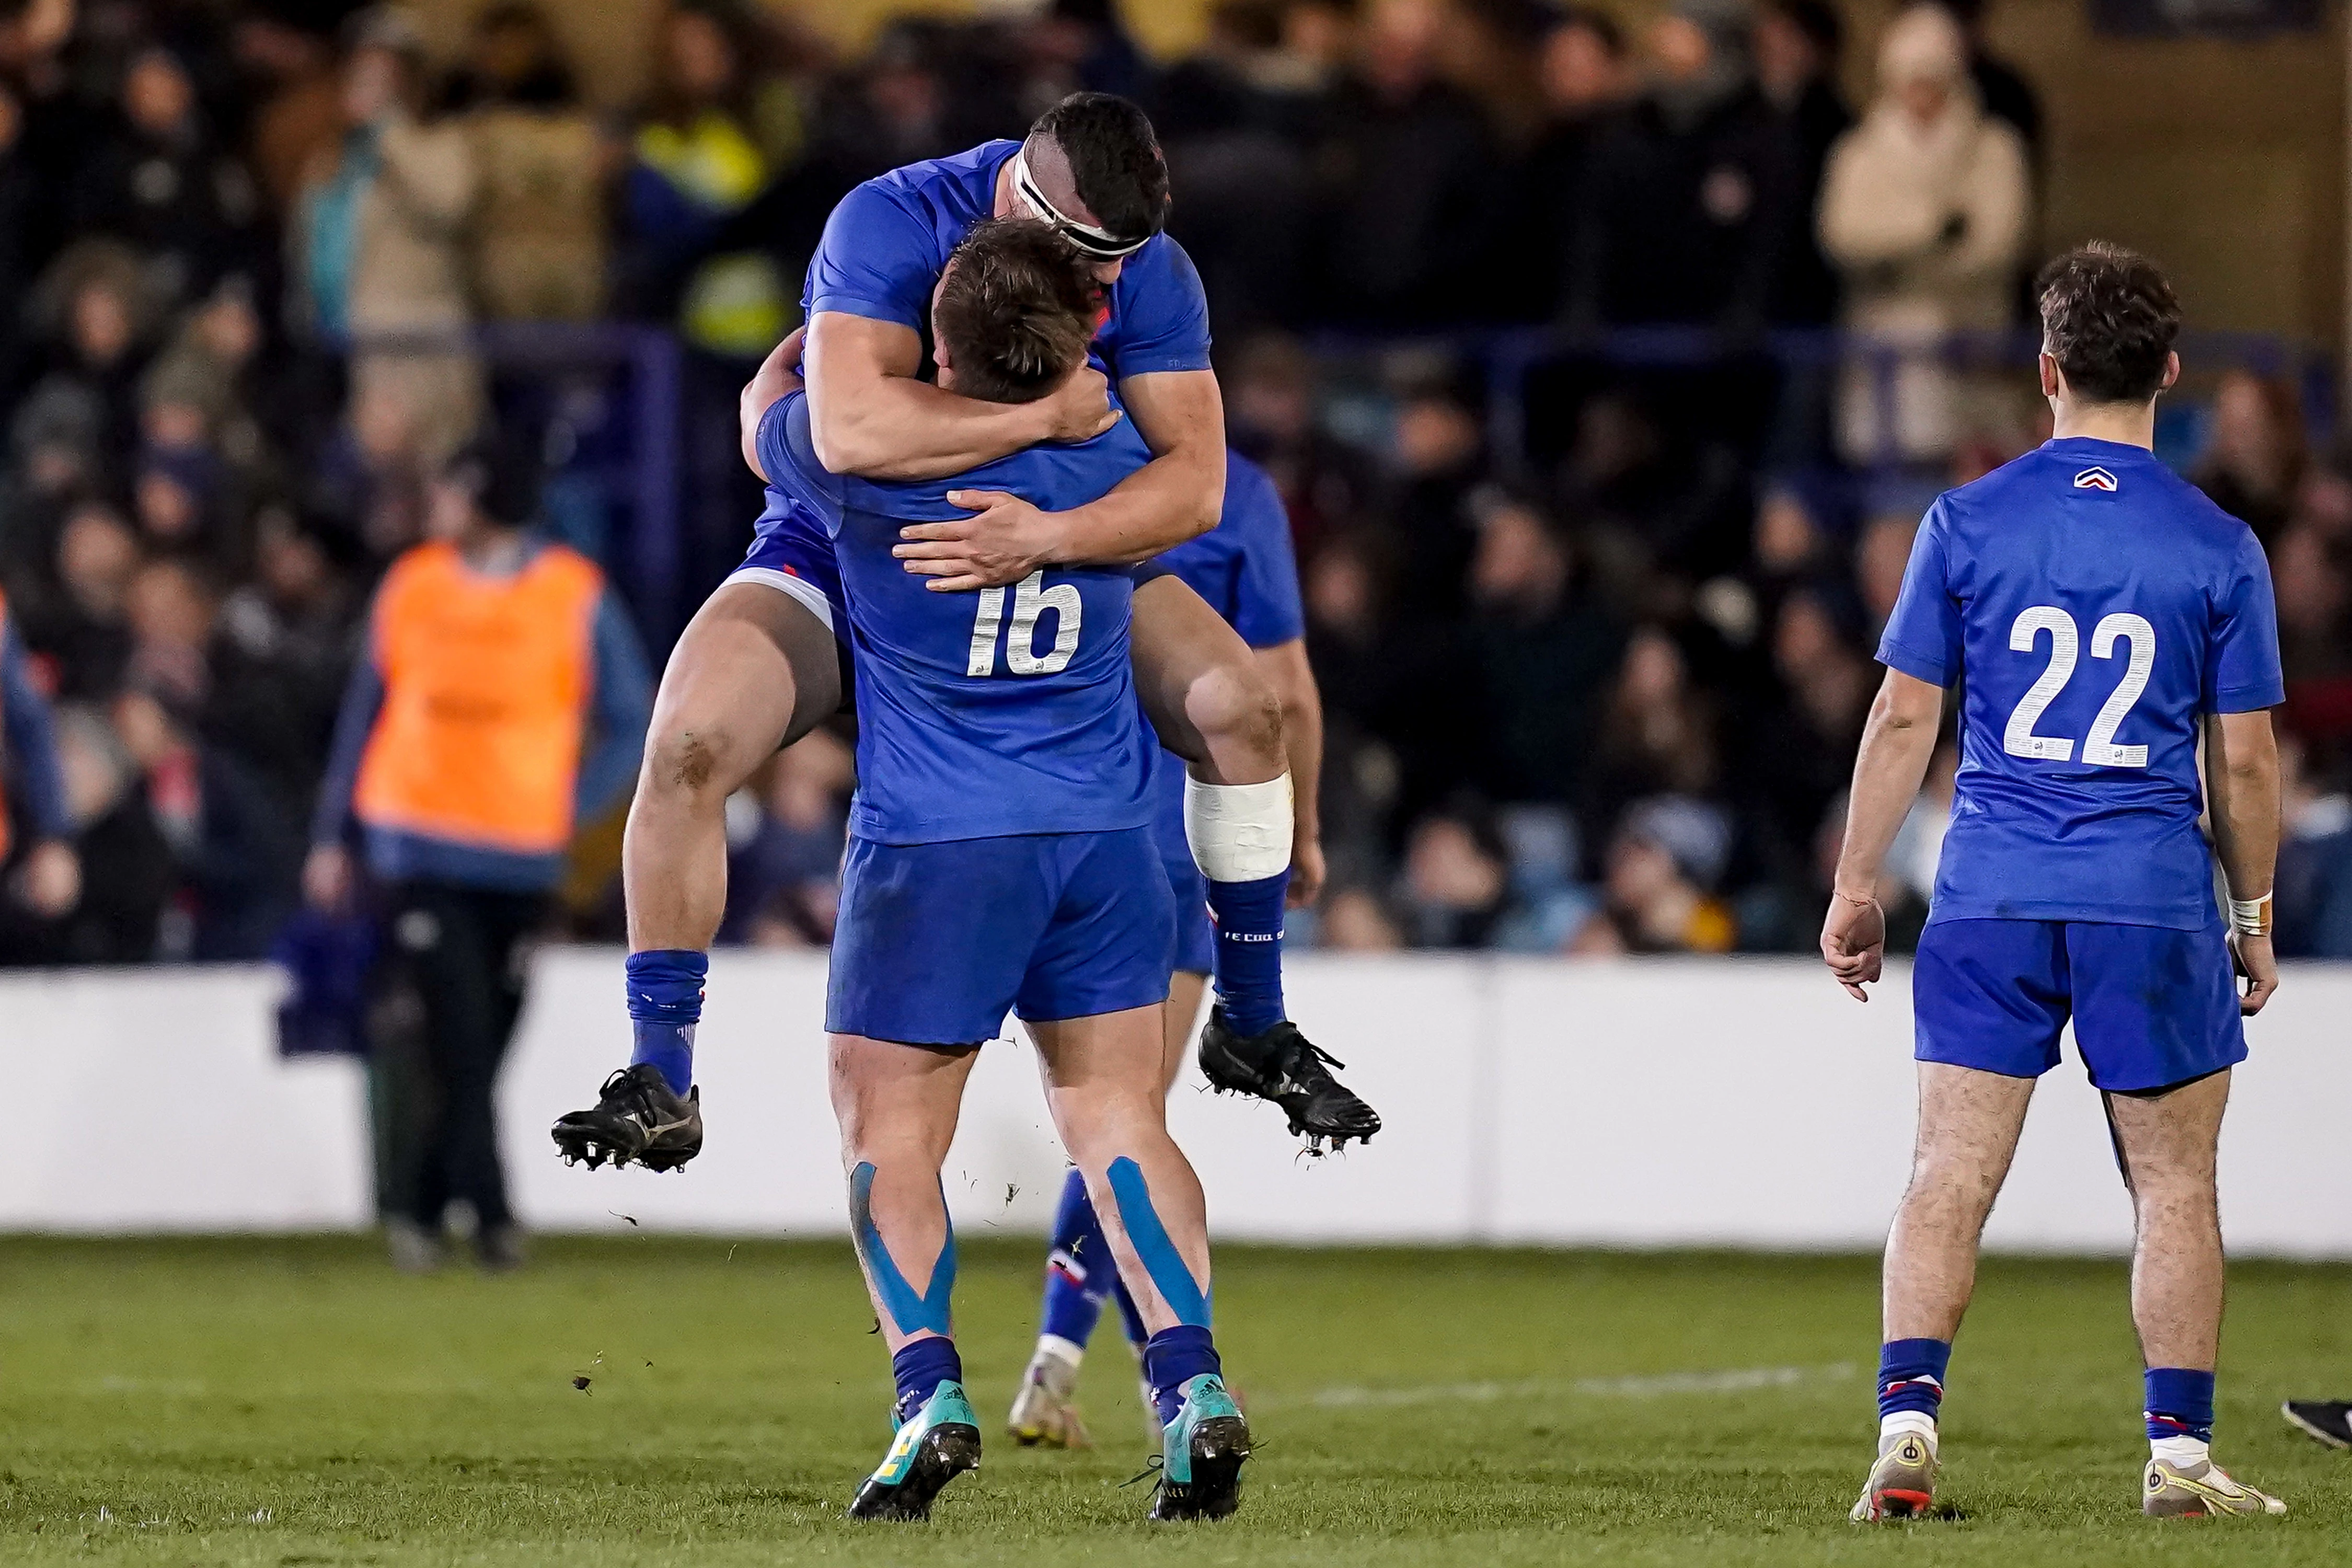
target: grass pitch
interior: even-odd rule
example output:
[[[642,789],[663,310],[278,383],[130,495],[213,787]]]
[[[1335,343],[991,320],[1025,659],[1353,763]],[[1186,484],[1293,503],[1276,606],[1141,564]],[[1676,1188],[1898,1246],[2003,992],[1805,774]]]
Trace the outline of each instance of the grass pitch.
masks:
[[[1874,1432],[1875,1261],[1859,1258],[1221,1249],[1217,1297],[1229,1371],[1247,1393],[1262,1447],[1236,1521],[1167,1531],[1143,1525],[1142,1438],[1129,1356],[1108,1323],[1087,1377],[1096,1452],[1026,1452],[990,1430],[986,1468],[951,1487],[929,1527],[854,1526],[838,1510],[886,1446],[887,1366],[845,1247],[625,1237],[545,1243],[532,1270],[510,1279],[393,1277],[365,1241],[0,1241],[0,1563],[85,1561],[164,1564],[1836,1564],[2341,1563],[2352,1543],[2352,1462],[2291,1434],[2273,1413],[2282,1394],[2352,1389],[2352,1269],[2243,1265],[2234,1268],[2219,1447],[2228,1465],[2292,1503],[2286,1521],[2154,1523],[2137,1515],[2138,1374],[2119,1264],[1997,1261],[1987,1266],[1946,1411],[1946,1521],[1869,1531],[1845,1523]],[[959,1300],[967,1373],[983,1417],[1000,1420],[1033,1332],[1038,1247],[969,1244]]]

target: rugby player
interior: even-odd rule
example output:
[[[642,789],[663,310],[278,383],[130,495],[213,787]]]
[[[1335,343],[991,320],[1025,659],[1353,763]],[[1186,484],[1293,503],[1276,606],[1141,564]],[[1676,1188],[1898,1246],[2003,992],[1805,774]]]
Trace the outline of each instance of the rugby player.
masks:
[[[1223,1516],[1234,1508],[1249,1431],[1224,1387],[1210,1327],[1210,1263],[1201,1185],[1164,1126],[1163,1022],[1174,941],[1174,905],[1151,830],[1153,746],[1135,696],[1126,637],[1136,572],[1128,565],[1037,568],[1010,589],[935,595],[892,555],[907,522],[953,515],[952,492],[982,486],[1057,508],[1089,503],[1150,460],[1141,435],[1122,421],[1082,444],[1038,446],[950,479],[876,484],[835,476],[821,464],[808,397],[779,377],[780,397],[752,426],[756,457],[772,489],[792,493],[832,532],[861,661],[859,773],[827,992],[832,1077],[856,1243],[898,1381],[898,1437],[851,1507],[861,1519],[922,1519],[940,1489],[980,1460],[980,1438],[952,1336],[953,1237],[940,1178],[977,1049],[1015,1012],[1037,1046],[1055,1125],[1089,1192],[1118,1267],[1150,1331],[1144,1360],[1165,1438],[1154,1520]],[[1100,293],[1076,247],[1038,220],[1007,217],[973,226],[949,258],[931,310],[941,386],[1008,405],[1041,396],[1082,364]]]
[[[1822,951],[1833,974],[1857,1000],[1880,975],[1885,928],[1876,896],[1887,852],[1934,752],[1944,692],[1965,676],[1956,802],[1913,980],[1919,1104],[1915,1164],[1885,1249],[1878,1456],[1852,1518],[1880,1521],[1929,1511],[1940,1458],[1937,1421],[1952,1342],[1970,1297],[1980,1232],[2007,1172],[2038,1076],[2058,1063],[2060,1033],[2070,1019],[2091,1080],[2100,1089],[2137,1222],[2131,1303],[2145,1369],[2142,1509],[2153,1516],[2284,1514],[2284,1503],[2229,1478],[2209,1453],[2224,1280],[2214,1156],[2233,1066],[2248,1055],[2242,1018],[2260,1012],[2279,984],[2269,932],[2280,785],[2269,712],[2284,698],[2270,572],[2255,536],[2153,457],[2154,404],[2178,377],[2179,305],[2158,268],[2131,252],[2096,244],[2058,258],[2039,279],[2041,388],[2055,414],[2053,440],[1990,475],[1939,497],[1924,520],[1878,657],[1889,668],[1862,742]],[[2229,888],[2226,922],[2215,905],[2214,852]]]
[[[1301,853],[1294,865],[1293,897],[1311,902],[1322,879],[1321,856],[1302,851],[1318,840],[1312,816],[1321,768],[1321,700],[1304,647],[1304,613],[1288,521],[1278,490],[1266,472],[1238,453],[1228,453],[1223,508],[1217,528],[1156,558],[1153,567],[1180,574],[1245,640],[1282,701],[1285,742],[1297,790]],[[1080,1172],[1066,1177],[1049,1245],[1040,1335],[1009,1418],[1009,1431],[1023,1444],[1085,1447],[1088,1436],[1073,1395],[1084,1352],[1106,1304],[1115,1298],[1131,1346],[1140,1349],[1146,1338],[1143,1323],[1113,1267]],[[1177,908],[1177,936],[1161,1070],[1169,1086],[1180,1074],[1204,998],[1215,943],[1200,871],[1184,845],[1185,776],[1181,762],[1163,750],[1155,761],[1156,836]],[[1380,1125],[1368,1110],[1361,1135],[1368,1138]]]
[[[1149,446],[1151,459],[1098,500],[1057,511],[1002,489],[957,489],[941,520],[912,524],[894,550],[904,569],[946,593],[1013,585],[1049,564],[1141,562],[1215,525],[1224,480],[1223,419],[1198,273],[1163,229],[1169,185],[1156,140],[1141,110],[1110,95],[1077,93],[1042,116],[1026,137],[907,167],[862,184],[835,209],[809,271],[805,334],[788,338],[745,394],[754,397],[774,374],[804,372],[814,451],[831,473],[872,482],[945,479],[1043,442],[1089,439],[1124,417]],[[835,712],[850,683],[847,628],[832,544],[802,502],[773,495],[744,565],[708,602],[682,637],[666,670],[624,852],[630,931],[627,995],[636,1039],[631,1066],[607,1079],[597,1107],[560,1119],[553,1136],[567,1158],[675,1167],[692,1158],[703,1137],[691,1056],[710,945],[725,904],[723,802],[762,759]],[[1170,574],[1139,588],[1135,603],[1136,684],[1154,729],[1190,767],[1185,820],[1215,919],[1218,1002],[1204,1033],[1203,1068],[1215,1085],[1275,1100],[1310,1140],[1366,1138],[1378,1121],[1284,1015],[1280,941],[1293,862],[1312,866],[1320,851],[1296,832],[1277,700],[1240,637],[1178,577]],[[1105,319],[1092,344],[1123,405],[1110,408],[1105,374],[1087,368],[1029,403],[988,403],[919,381],[928,304],[946,256],[977,221],[1018,214],[1047,223],[1083,253],[1106,291]]]

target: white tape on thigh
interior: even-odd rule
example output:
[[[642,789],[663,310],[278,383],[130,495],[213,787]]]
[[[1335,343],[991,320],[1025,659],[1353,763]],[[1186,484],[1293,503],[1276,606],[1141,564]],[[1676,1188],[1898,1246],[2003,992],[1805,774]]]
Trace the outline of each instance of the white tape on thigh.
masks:
[[[1220,785],[1188,777],[1185,798],[1186,833],[1195,863],[1209,880],[1222,882],[1258,881],[1287,869],[1293,849],[1294,813],[1291,779],[1287,773],[1272,781],[1255,784]]]

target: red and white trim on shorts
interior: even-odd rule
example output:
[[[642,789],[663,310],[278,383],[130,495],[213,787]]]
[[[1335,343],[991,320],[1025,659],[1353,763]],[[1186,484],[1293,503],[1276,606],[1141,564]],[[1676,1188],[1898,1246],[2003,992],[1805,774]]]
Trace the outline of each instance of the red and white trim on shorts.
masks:
[[[797,601],[820,621],[828,632],[838,636],[832,605],[821,589],[789,570],[771,567],[745,565],[737,569],[725,580],[726,584],[751,583],[770,587]]]

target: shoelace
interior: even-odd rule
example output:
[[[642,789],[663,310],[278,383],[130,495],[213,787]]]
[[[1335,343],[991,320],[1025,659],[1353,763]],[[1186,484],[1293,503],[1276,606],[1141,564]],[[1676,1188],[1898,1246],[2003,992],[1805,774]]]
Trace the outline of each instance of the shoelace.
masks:
[[[1151,1455],[1144,1469],[1128,1480],[1119,1484],[1118,1489],[1125,1489],[1147,1479],[1156,1479],[1154,1488],[1164,1483],[1164,1474],[1165,1458],[1163,1453]]]

